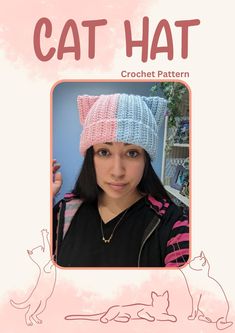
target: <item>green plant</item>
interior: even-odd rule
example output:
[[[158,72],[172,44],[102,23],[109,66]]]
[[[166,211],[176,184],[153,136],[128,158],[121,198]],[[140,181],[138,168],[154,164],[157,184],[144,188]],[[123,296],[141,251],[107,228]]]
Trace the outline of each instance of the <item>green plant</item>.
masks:
[[[168,123],[169,127],[176,127],[176,121],[178,117],[182,116],[182,101],[184,94],[188,94],[188,90],[182,83],[176,82],[161,82],[159,83],[155,83],[151,89],[151,95],[154,95],[163,94],[166,99],[167,99],[168,103]]]
[[[155,83],[151,89],[151,95],[158,95],[162,96],[166,98],[168,102],[167,107],[168,105],[168,126],[171,130],[166,140],[165,152],[168,154],[172,148],[174,142],[174,138],[177,128],[178,123],[177,122],[182,115],[182,101],[185,96],[188,96],[188,90],[182,83],[176,82],[159,82]]]

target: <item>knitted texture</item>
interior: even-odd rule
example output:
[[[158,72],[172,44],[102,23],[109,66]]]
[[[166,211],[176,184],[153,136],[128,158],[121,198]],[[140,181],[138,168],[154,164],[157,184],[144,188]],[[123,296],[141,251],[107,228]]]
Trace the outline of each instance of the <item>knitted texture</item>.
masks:
[[[119,94],[111,95],[89,96],[88,95],[78,96],[77,100],[80,119],[83,129],[80,140],[80,150],[82,155],[85,155],[87,149],[94,144],[108,142],[121,142],[133,144],[140,146],[147,151],[152,161],[156,157],[157,153],[158,134],[166,112],[167,106],[167,101],[159,97],[148,97],[135,95]]]

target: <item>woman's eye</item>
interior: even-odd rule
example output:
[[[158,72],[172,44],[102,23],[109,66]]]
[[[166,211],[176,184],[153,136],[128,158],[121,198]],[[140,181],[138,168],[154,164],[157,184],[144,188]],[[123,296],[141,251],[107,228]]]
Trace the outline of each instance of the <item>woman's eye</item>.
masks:
[[[97,153],[98,155],[102,157],[106,157],[110,155],[109,151],[105,149],[100,149]]]
[[[132,158],[136,158],[139,154],[139,152],[135,151],[129,151],[128,153],[127,151],[127,156]]]

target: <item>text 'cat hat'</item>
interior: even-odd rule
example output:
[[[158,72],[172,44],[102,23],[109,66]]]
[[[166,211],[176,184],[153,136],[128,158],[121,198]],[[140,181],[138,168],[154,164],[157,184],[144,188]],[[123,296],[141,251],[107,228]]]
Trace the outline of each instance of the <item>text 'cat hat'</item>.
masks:
[[[97,143],[114,142],[121,142],[138,145],[147,151],[152,161],[157,155],[157,140],[160,127],[167,109],[167,101],[159,97],[148,97],[135,95],[119,94],[113,94],[111,95],[89,96],[88,95],[78,96],[77,100],[79,113],[80,117],[80,121],[83,127],[80,140],[80,150],[82,155],[85,155],[87,149]]]

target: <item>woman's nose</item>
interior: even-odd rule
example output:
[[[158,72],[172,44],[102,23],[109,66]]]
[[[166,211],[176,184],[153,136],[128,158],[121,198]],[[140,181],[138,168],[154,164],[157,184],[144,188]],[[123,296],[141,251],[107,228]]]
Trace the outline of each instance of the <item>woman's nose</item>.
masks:
[[[122,178],[125,174],[125,167],[124,162],[122,157],[118,155],[119,156],[114,156],[112,163],[111,170],[111,175],[116,178]]]

